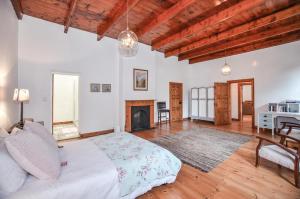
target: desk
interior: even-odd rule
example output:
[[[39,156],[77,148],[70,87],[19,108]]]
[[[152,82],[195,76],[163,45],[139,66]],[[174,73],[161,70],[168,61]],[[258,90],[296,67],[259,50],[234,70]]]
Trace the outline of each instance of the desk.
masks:
[[[274,136],[275,122],[275,118],[279,116],[290,117],[294,117],[298,119],[300,118],[300,113],[282,112],[260,112],[258,113],[257,122],[257,132],[259,135],[260,129],[260,128],[267,129],[271,129],[272,131],[272,136]]]

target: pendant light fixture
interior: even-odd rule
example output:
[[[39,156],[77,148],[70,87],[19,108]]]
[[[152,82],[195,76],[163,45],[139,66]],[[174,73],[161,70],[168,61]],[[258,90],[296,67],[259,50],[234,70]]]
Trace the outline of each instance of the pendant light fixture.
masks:
[[[223,67],[222,66],[222,70],[221,70],[223,75],[230,75],[231,73],[231,68],[229,64],[227,63],[226,56],[226,48],[225,50],[225,63]]]
[[[127,7],[126,20],[127,25],[125,30],[120,33],[118,37],[119,45],[119,53],[124,57],[132,57],[136,55],[138,51],[138,38],[134,32],[129,29],[128,22],[128,0],[126,0]]]

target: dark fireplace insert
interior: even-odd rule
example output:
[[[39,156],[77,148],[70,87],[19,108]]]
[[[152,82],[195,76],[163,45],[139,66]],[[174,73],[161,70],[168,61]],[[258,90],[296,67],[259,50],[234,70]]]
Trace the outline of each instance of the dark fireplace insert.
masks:
[[[132,106],[131,109],[131,128],[132,132],[137,131],[148,129],[150,129],[150,106]]]

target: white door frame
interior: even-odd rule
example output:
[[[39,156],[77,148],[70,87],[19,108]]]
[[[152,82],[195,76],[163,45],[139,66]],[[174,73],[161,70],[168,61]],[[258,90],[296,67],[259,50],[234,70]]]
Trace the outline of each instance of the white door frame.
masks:
[[[51,72],[51,131],[53,135],[53,119],[54,115],[53,111],[54,107],[53,102],[54,104],[53,96],[54,98],[54,75],[62,75],[77,76],[78,78],[78,128],[80,125],[79,126],[80,122],[79,116],[80,110],[80,85],[80,73],[76,73],[62,72]]]

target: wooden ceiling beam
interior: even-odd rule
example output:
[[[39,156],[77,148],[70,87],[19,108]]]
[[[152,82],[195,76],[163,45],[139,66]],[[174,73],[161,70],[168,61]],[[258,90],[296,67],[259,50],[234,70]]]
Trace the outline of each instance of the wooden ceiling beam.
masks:
[[[67,17],[66,16],[65,24],[64,33],[67,33],[69,28],[71,24],[72,18],[75,12],[77,6],[78,0],[72,0],[70,4],[70,6]]]
[[[244,0],[245,1],[243,1],[228,8],[222,11],[195,24],[183,30],[157,42],[156,42],[152,45],[152,49],[157,50],[176,41],[181,40],[185,38],[190,38],[197,34],[206,30],[210,27],[214,27],[219,24],[231,18],[256,7],[262,4],[262,3],[266,3],[266,0]],[[273,1],[271,0],[267,0],[268,1]]]
[[[185,54],[180,55],[178,59],[180,61],[187,59],[191,59],[197,57],[221,51],[225,51],[227,48],[231,48],[241,46],[255,42],[260,41],[262,41],[268,38],[284,34],[298,30],[300,30],[300,14],[295,21],[299,21],[295,23],[294,21],[293,21],[287,25],[284,25],[273,28],[271,27],[266,29],[266,30],[259,32],[255,32],[250,35],[244,37],[238,38],[228,42],[224,42],[218,45],[211,45],[210,47],[206,48],[202,48],[198,50],[192,51]]]
[[[136,32],[136,33],[138,37],[142,37],[142,36],[156,27],[164,23],[175,16],[190,5],[196,1],[194,0],[179,0],[178,2],[168,9],[153,19],[152,20],[137,31]]]
[[[237,47],[226,50],[226,56],[229,56],[236,55],[244,53],[261,49],[271,47],[288,43],[300,40],[300,30],[278,36],[273,37],[266,40],[262,42],[263,41],[256,42],[251,44],[245,45],[241,47]],[[221,52],[214,53],[207,55],[191,59],[189,61],[190,64],[193,64],[206,61],[224,57],[225,51],[219,51]]]
[[[295,16],[299,14],[300,14],[300,4],[298,4],[291,7],[273,14],[267,16],[259,19],[254,20],[250,22],[231,29],[220,33],[215,35],[210,36],[182,47],[166,51],[165,55],[166,57],[178,55],[183,53],[197,49],[211,44],[216,43],[247,32],[265,26],[284,20]]]
[[[11,0],[11,2],[15,11],[16,15],[19,20],[21,20],[23,16],[23,12],[20,0]]]
[[[98,41],[102,39],[105,35],[113,26],[116,23],[127,13],[127,5],[126,0],[119,0],[118,2],[108,15],[107,20],[103,23],[98,25],[97,32],[97,39]],[[141,0],[128,0],[128,13],[137,3]]]

